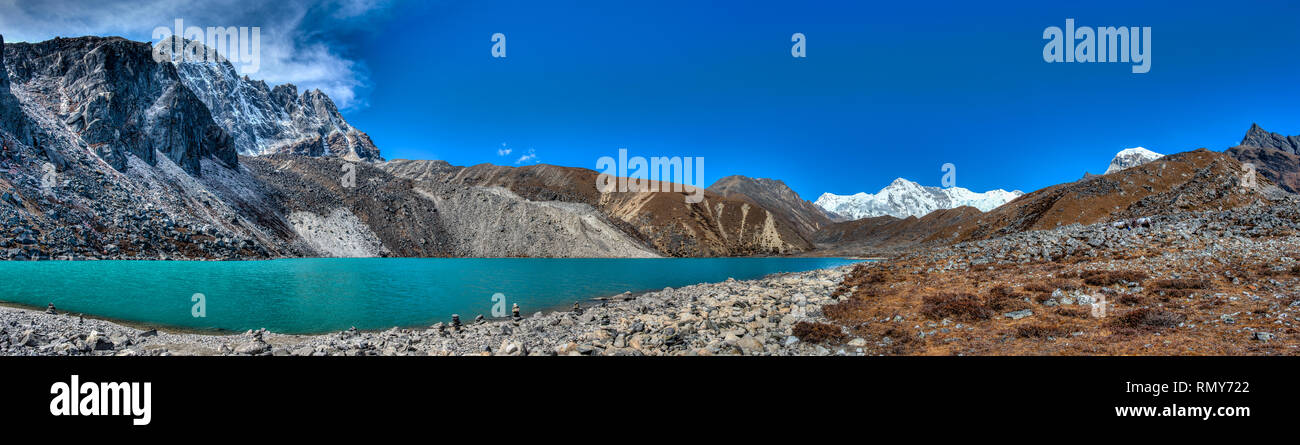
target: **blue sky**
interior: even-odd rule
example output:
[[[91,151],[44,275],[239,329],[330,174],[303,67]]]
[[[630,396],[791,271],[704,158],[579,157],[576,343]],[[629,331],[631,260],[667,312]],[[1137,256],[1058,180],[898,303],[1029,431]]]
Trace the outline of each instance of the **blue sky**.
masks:
[[[899,176],[939,186],[944,162],[957,165],[957,185],[980,191],[993,188],[1032,190],[1103,171],[1114,152],[1138,145],[1166,154],[1203,147],[1220,150],[1236,144],[1252,122],[1279,133],[1300,134],[1300,57],[1300,5],[1267,1],[1248,4],[1215,2],[912,2],[903,5],[862,2],[583,2],[395,2],[373,1],[279,2],[274,10],[251,11],[239,6],[195,8],[173,3],[156,18],[39,21],[30,17],[46,3],[0,2],[0,12],[18,8],[29,14],[23,22],[0,20],[0,33],[31,39],[104,32],[149,41],[148,31],[176,14],[232,25],[271,26],[284,39],[263,41],[289,55],[263,62],[266,79],[322,87],[333,96],[346,97],[344,114],[353,125],[369,133],[386,158],[443,159],[460,166],[485,162],[514,166],[526,153],[535,156],[524,161],[594,168],[597,159],[626,147],[633,156],[704,156],[706,183],[731,174],[782,179],[810,201],[822,193],[874,192]],[[1044,28],[1064,25],[1068,17],[1081,26],[1150,26],[1153,31],[1151,72],[1134,75],[1125,63],[1044,63]],[[790,36],[797,31],[807,36],[807,59],[790,57]],[[491,58],[492,33],[507,36],[507,58]],[[84,10],[102,8],[103,1],[82,3]]]

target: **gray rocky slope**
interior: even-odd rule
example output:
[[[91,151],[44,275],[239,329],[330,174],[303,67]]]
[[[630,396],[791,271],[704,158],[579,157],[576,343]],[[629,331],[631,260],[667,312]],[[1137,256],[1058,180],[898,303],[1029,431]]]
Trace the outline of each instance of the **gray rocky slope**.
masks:
[[[87,37],[0,45],[0,139],[3,143],[0,184],[0,259],[243,259],[315,256],[649,257],[663,254],[633,229],[586,203],[567,201],[543,192],[525,197],[491,184],[447,184],[439,178],[404,178],[374,167],[382,158],[368,136],[347,124],[328,97],[315,90],[298,95],[291,84],[269,89],[263,82],[237,77],[229,63],[156,62],[149,44],[117,38]]]

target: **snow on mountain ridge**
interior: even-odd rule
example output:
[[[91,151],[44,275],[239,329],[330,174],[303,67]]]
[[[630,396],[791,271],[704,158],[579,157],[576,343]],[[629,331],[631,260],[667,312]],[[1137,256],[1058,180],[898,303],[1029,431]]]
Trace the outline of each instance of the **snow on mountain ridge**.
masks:
[[[1007,191],[1000,189],[979,193],[960,187],[944,188],[925,186],[902,178],[898,178],[875,194],[862,192],[851,195],[836,195],[828,192],[820,196],[814,204],[828,211],[852,219],[857,219],[887,215],[900,218],[911,216],[921,217],[936,210],[970,206],[987,212],[1024,194],[1019,191]]]
[[[1135,147],[1122,150],[1116,154],[1110,163],[1105,173],[1108,174],[1146,163],[1164,156],[1163,154],[1157,153],[1142,147]]]
[[[314,156],[338,156],[355,160],[382,160],[378,150],[367,135],[348,124],[330,98],[319,90],[304,91],[300,96],[294,84],[278,85],[272,88],[262,81],[239,75],[228,60],[220,59],[216,61],[182,61],[175,64],[181,82],[199,98],[211,111],[214,121],[231,135],[238,152],[244,155],[257,155],[275,153],[290,153]]]

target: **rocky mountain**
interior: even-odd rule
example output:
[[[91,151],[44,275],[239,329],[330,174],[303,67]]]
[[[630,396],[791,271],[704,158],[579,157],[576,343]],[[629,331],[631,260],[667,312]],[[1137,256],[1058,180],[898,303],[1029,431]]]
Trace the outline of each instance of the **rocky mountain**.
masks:
[[[1252,124],[1246,135],[1238,146],[1230,148],[1227,152],[1228,155],[1242,162],[1254,165],[1258,175],[1275,183],[1281,188],[1291,193],[1300,193],[1300,136],[1286,136],[1265,131],[1256,124]]]
[[[720,178],[706,189],[726,198],[736,199],[749,202],[771,211],[805,237],[810,237],[813,232],[832,223],[834,218],[824,210],[801,197],[780,180],[764,178],[753,178],[737,175]]]
[[[751,202],[728,198],[706,190],[702,203],[687,203],[684,193],[663,192],[629,193],[600,193],[596,188],[597,172],[588,169],[547,165],[508,167],[483,164],[467,167],[455,167],[440,161],[415,161],[399,160],[378,165],[394,175],[454,189],[461,187],[483,187],[504,189],[529,201],[570,203],[588,205],[625,233],[644,242],[660,254],[671,256],[736,256],[798,253],[812,250],[812,244],[775,213]]]
[[[1122,150],[1115,155],[1105,172],[1106,174],[1113,173],[1128,168],[1143,164],[1163,157],[1164,155],[1151,151],[1142,147],[1135,147]]]
[[[128,153],[151,165],[155,164],[160,153],[192,174],[201,174],[200,161],[209,158],[231,168],[238,164],[235,148],[228,133],[214,123],[207,108],[181,81],[174,66],[153,62],[150,44],[115,38],[86,37],[71,39],[56,39],[35,44],[21,43],[4,45],[9,88],[27,116],[44,134],[32,141],[38,147],[65,142],[97,154],[102,160],[120,171],[126,169]],[[67,141],[49,140],[56,135],[66,137]]]
[[[1189,211],[1215,210],[1270,203],[1283,193],[1267,181],[1259,181],[1260,188],[1246,189],[1241,187],[1242,164],[1229,156],[1203,149],[1170,155],[1151,162],[1110,174],[1089,177],[1073,182],[1048,187],[1026,195],[1012,203],[988,213],[963,229],[960,240],[984,239],[1016,232],[1048,229],[1071,224],[1091,224],[1099,222]]]
[[[1251,127],[1239,145],[1244,146],[1267,148],[1275,149],[1288,152],[1294,154],[1300,154],[1300,135],[1294,136],[1284,136],[1280,134],[1266,131],[1257,124],[1253,123]]]
[[[304,91],[300,96],[294,84],[284,84],[271,88],[263,81],[240,77],[231,63],[225,60],[211,61],[183,61],[175,56],[175,66],[181,82],[208,107],[215,122],[231,135],[232,142],[240,155],[255,155],[279,153],[312,156],[337,156],[352,160],[383,161],[382,157],[368,135],[351,126],[342,116],[331,99],[319,90]]]
[[[1222,153],[1199,149],[1163,157],[1157,160],[1109,174],[1089,176],[1074,182],[1060,184],[1032,192],[986,213],[976,214],[970,211],[939,213],[911,221],[879,218],[837,224],[821,230],[813,237],[819,246],[846,254],[870,254],[887,253],[897,247],[985,240],[1017,233],[1052,229],[1075,224],[1085,225],[1159,215],[1269,205],[1285,198],[1286,194],[1266,180],[1259,180],[1259,188],[1241,188],[1242,166],[1240,162]]]
[[[936,210],[970,206],[983,211],[989,211],[1015,199],[1024,193],[1019,191],[992,190],[984,193],[977,193],[961,187],[942,188],[929,186],[924,186],[902,178],[898,178],[875,194],[859,193],[852,195],[838,195],[827,193],[820,196],[815,204],[825,210],[852,220],[886,215],[901,218],[912,216],[920,217]]]
[[[383,164],[355,163],[355,186],[345,186],[340,179],[342,160],[291,155],[266,155],[245,158],[250,171],[276,198],[276,212],[284,215],[293,233],[327,256],[479,257],[655,257],[659,254],[609,221],[588,205],[551,201],[530,201],[501,188],[449,186],[441,182],[406,179],[389,173]],[[405,161],[394,161],[394,166],[407,165]]]

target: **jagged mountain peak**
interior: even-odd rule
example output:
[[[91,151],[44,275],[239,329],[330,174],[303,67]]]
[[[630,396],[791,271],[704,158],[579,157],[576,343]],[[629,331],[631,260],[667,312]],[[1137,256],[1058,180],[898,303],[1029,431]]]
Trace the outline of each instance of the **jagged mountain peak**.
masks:
[[[199,175],[201,159],[210,158],[230,167],[237,165],[238,159],[228,133],[213,123],[208,107],[181,83],[174,65],[156,62],[150,45],[117,37],[54,38],[45,42],[6,44],[3,50],[10,89],[23,105],[9,112],[25,114],[42,135],[42,149],[51,149],[57,139],[90,151],[118,171],[126,170],[131,155],[154,166],[159,152],[191,174]]]
[[[1270,132],[1265,130],[1256,123],[1252,123],[1251,127],[1248,131],[1239,145],[1242,146],[1277,149],[1290,153],[1300,155],[1300,135],[1294,136],[1285,136],[1281,134]]]
[[[246,75],[241,76],[230,62],[222,58],[215,61],[188,61],[173,56],[173,62],[183,84],[195,93],[210,110],[216,123],[230,133],[239,154],[248,155],[287,153],[314,156],[337,156],[354,160],[383,161],[379,151],[367,135],[348,124],[331,98],[320,89],[309,89],[300,93],[297,84],[285,83],[272,87],[262,80],[255,80]],[[200,43],[196,50],[207,51],[207,47]]]

